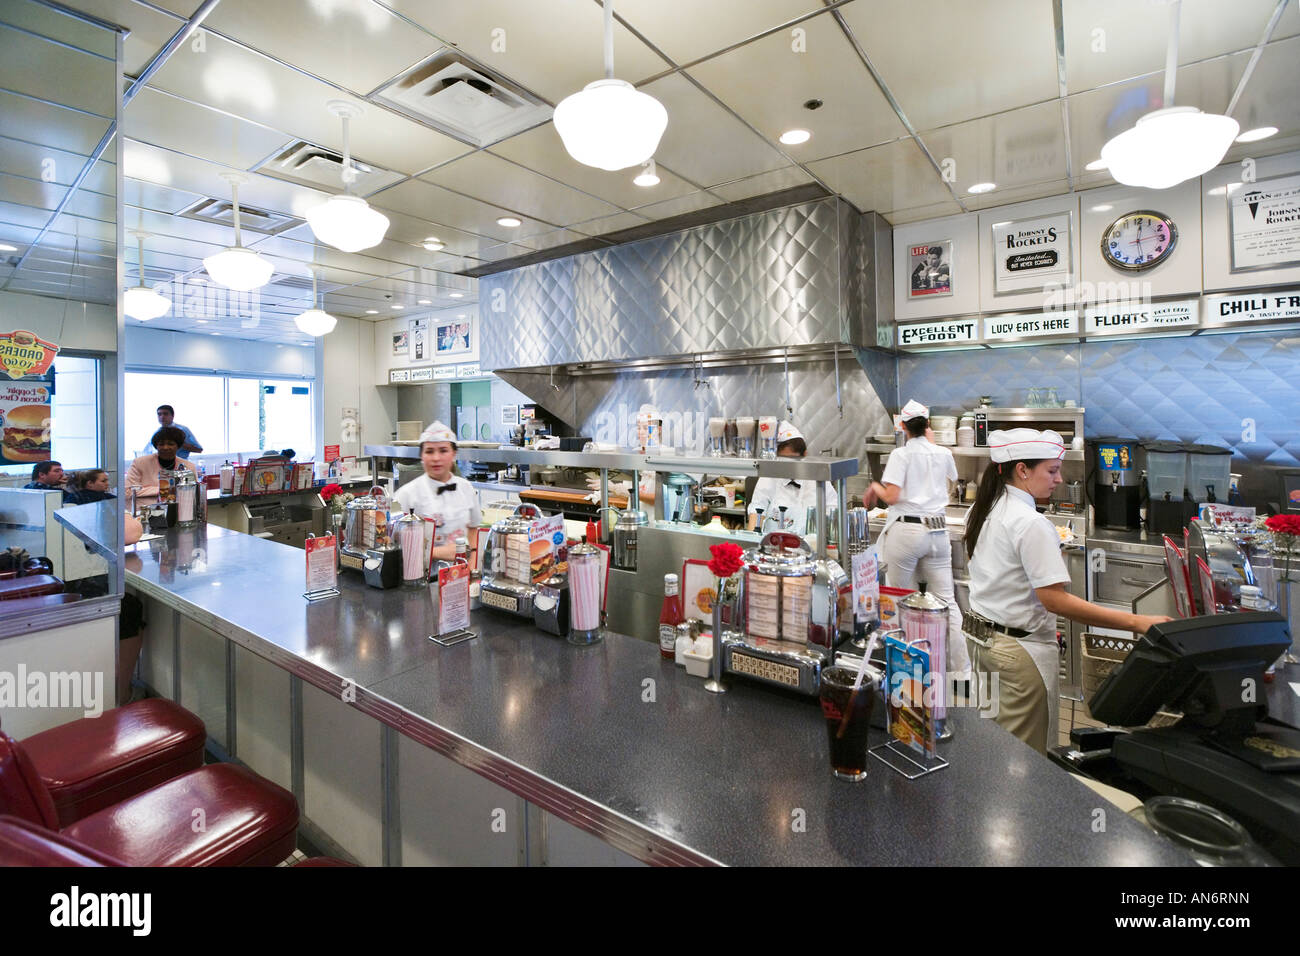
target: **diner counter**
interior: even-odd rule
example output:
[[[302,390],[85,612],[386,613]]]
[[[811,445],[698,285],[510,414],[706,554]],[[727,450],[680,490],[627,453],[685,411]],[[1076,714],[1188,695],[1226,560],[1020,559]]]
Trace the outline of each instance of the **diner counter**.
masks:
[[[953,713],[954,739],[940,747],[951,766],[911,782],[873,759],[867,780],[853,785],[829,774],[825,725],[816,702],[729,677],[729,692],[717,697],[648,644],[613,632],[594,647],[574,647],[518,618],[481,608],[471,615],[478,639],[446,648],[430,642],[431,603],[426,590],[373,590],[345,571],[339,597],[309,602],[302,597],[304,561],[300,550],[210,526],[204,532],[170,530],[164,538],[134,546],[129,585],[339,699],[345,679],[357,688],[351,706],[640,860],[655,863],[756,865],[917,864],[970,865],[1183,865],[1192,862],[1182,851],[1112,807],[1103,833],[1093,830],[1101,798],[973,710]]]

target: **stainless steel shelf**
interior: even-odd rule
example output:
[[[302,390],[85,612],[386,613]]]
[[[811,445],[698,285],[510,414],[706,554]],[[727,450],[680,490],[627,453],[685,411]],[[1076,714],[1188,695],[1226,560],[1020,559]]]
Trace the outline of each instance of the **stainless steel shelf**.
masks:
[[[938,446],[947,448],[956,457],[983,458],[989,458],[989,448],[983,447]],[[864,449],[869,453],[886,454],[895,450],[897,446],[891,444],[867,443]],[[1066,449],[1063,461],[1085,461],[1085,452],[1082,450]]]

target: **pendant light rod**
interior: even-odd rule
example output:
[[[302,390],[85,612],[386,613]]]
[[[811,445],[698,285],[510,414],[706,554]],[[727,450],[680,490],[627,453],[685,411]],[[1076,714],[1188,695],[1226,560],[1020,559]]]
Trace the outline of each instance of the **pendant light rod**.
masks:
[[[612,80],[614,76],[613,37],[614,33],[614,0],[603,0],[604,44],[604,55],[605,77]]]
[[[222,177],[230,184],[232,195],[232,216],[236,248],[242,246],[241,235],[241,225],[238,192],[238,187],[240,183],[249,181],[242,173],[222,173]]]
[[[136,232],[138,258],[138,281],[140,286],[144,286],[144,261],[143,256],[144,238],[143,234]]]
[[[357,180],[357,171],[353,166],[350,150],[350,135],[349,124],[350,120],[361,115],[362,110],[346,100],[332,100],[327,103],[328,110],[341,120],[343,144],[341,177],[344,185],[344,195],[350,194],[352,185]]]
[[[1166,58],[1163,107],[1168,108],[1174,105],[1176,73],[1178,62],[1181,0],[1172,0],[1170,7],[1170,33]]]
[[[1276,7],[1262,37],[1254,49],[1228,105],[1225,111],[1225,115],[1232,115],[1260,58],[1264,48],[1270,41],[1273,33],[1276,28],[1287,5],[1288,0],[1278,0]]]

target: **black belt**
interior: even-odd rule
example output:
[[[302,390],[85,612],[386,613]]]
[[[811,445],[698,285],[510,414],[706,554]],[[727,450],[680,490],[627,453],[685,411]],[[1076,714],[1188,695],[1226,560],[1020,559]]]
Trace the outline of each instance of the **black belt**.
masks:
[[[1030,635],[1031,631],[1007,626],[987,618],[970,609],[963,614],[963,629],[980,636],[979,632],[985,630],[995,631],[1016,638],[1024,638]]]
[[[934,530],[946,530],[946,519],[943,515],[935,516],[901,515],[897,520],[904,522],[908,522],[921,524]]]

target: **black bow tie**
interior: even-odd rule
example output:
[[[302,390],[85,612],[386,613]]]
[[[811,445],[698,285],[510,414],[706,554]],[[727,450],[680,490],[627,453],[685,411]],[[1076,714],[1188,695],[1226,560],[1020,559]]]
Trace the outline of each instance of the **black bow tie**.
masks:
[[[439,496],[445,492],[453,491],[457,488],[457,484],[453,482],[442,486],[436,490]]]
[[[797,489],[801,489],[801,484],[797,481],[791,480],[787,482],[787,486],[795,487],[793,488]]]

